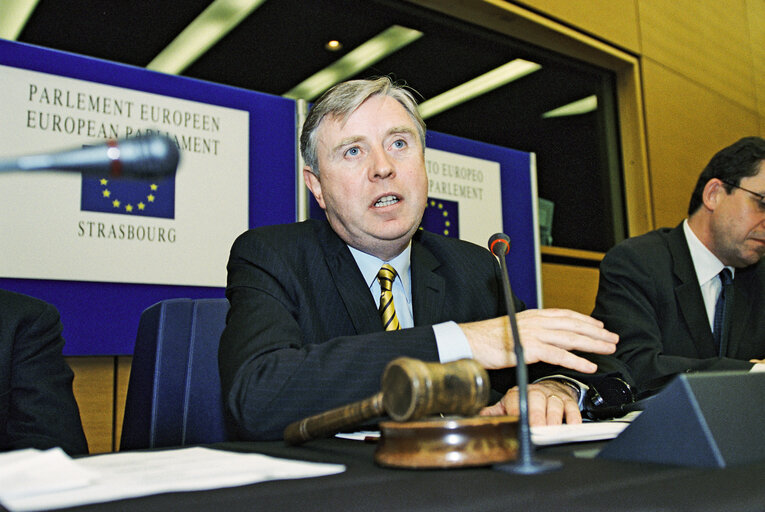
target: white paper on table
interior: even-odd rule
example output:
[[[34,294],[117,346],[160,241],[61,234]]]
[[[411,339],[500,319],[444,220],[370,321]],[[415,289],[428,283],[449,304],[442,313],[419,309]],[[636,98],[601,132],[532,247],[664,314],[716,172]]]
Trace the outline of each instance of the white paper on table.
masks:
[[[59,508],[169,492],[204,490],[250,484],[270,480],[314,477],[340,473],[346,469],[343,465],[318,463],[281,459],[254,453],[240,453],[196,447],[171,450],[144,452],[124,452],[68,460],[72,467],[84,471],[93,477],[88,484],[64,489],[57,487],[58,480],[50,480],[50,491],[39,488],[29,494],[0,492],[0,500],[4,506],[13,512],[21,511]],[[56,478],[60,479],[69,469],[58,468]]]
[[[535,426],[530,428],[533,444],[539,446],[612,439],[619,435],[639,413],[637,411],[627,415],[623,418],[612,420],[592,422],[586,422],[579,424],[569,424],[545,426]],[[339,433],[336,437],[355,440],[366,440],[379,438],[379,431],[361,431],[350,433]]]
[[[20,497],[81,488],[87,486],[95,480],[97,475],[90,470],[80,467],[60,448],[41,450],[29,448],[0,454],[0,503],[7,507],[8,501]]]
[[[606,421],[602,422],[586,422],[579,424],[571,424],[540,426],[531,427],[531,435],[533,444],[537,446],[544,446],[577,442],[582,442],[604,440],[615,438],[629,425],[629,422]]]

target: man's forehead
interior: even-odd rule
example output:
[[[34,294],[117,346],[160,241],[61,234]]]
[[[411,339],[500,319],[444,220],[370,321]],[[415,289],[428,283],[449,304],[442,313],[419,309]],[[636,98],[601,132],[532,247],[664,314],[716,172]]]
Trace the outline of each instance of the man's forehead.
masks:
[[[745,181],[753,185],[757,184],[756,185],[761,188],[765,188],[765,160],[761,160],[756,168],[758,169],[757,173],[752,176],[742,178],[741,182]]]
[[[398,134],[409,134],[419,142],[418,132],[413,120],[402,106],[402,115],[395,118],[374,117],[373,120],[367,120],[363,122],[358,122],[352,117],[358,109],[345,118],[338,116],[330,117],[329,115],[323,119],[317,131],[319,145],[333,147],[342,143],[366,140],[370,137],[386,136]]]

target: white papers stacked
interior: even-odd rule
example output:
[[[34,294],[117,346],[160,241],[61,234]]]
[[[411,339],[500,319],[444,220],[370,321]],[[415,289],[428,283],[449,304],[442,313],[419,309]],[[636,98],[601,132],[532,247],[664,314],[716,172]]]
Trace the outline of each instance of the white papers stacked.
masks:
[[[531,435],[533,444],[537,446],[543,446],[579,442],[606,440],[617,437],[629,424],[628,422],[606,421],[601,422],[585,422],[581,424],[571,425],[566,424],[560,425],[552,425],[531,427]]]
[[[536,426],[530,427],[533,445],[542,446],[613,439],[619,435],[640,412],[635,411],[619,419],[592,422],[586,421],[580,424],[568,424],[545,426]],[[336,437],[355,440],[364,440],[377,439],[380,435],[380,431],[362,431],[350,433],[339,433]]]
[[[344,465],[315,463],[280,459],[259,454],[229,452],[197,447],[172,450],[116,453],[71,460],[61,449],[44,450],[21,450],[0,455],[0,503],[13,512],[58,508],[168,492],[204,490],[250,484],[270,480],[314,477],[339,473],[345,470]]]

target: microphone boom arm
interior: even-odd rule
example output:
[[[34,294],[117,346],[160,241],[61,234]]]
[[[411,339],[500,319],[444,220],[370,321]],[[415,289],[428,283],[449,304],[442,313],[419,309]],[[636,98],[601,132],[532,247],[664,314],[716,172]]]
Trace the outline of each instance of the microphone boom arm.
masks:
[[[531,438],[528,417],[528,406],[527,395],[528,377],[523,348],[520,339],[516,317],[516,311],[512,293],[506,261],[504,254],[498,257],[500,263],[505,304],[510,324],[513,341],[513,349],[516,360],[516,379],[519,392],[519,459],[523,461],[530,458],[532,449],[531,443],[522,441]]]
[[[175,142],[167,136],[152,134],[117,140],[111,140],[90,146],[43,154],[28,155],[11,158],[0,158],[0,172],[59,171],[73,171],[87,175],[134,178],[154,179],[168,176],[176,172],[180,157],[180,152]]]
[[[513,348],[516,359],[516,382],[519,392],[518,447],[518,459],[516,463],[500,464],[494,467],[499,470],[518,474],[536,474],[559,468],[561,464],[556,461],[541,461],[534,458],[528,414],[528,380],[527,369],[517,324],[516,313],[505,256],[509,252],[510,240],[508,236],[503,233],[497,233],[489,239],[489,250],[498,257],[502,275],[503,293],[513,340]]]

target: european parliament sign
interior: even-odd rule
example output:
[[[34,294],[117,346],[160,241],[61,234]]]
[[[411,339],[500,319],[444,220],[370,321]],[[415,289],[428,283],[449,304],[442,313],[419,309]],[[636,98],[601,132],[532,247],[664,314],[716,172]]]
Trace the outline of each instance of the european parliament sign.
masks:
[[[169,136],[179,147],[181,158],[176,176],[152,181],[88,177],[75,173],[38,172],[6,174],[0,187],[0,207],[4,221],[0,226],[0,238],[7,249],[0,258],[3,277],[220,287],[225,285],[225,263],[232,240],[248,228],[249,112],[241,110],[0,65],[4,93],[0,98],[0,154],[29,154],[99,143],[106,139],[124,139],[143,134],[158,133]]]
[[[62,314],[66,355],[131,354],[141,311],[159,300],[176,297],[223,297],[228,253],[235,237],[250,227],[296,220],[295,104],[292,100],[8,41],[0,40],[0,119],[0,155],[7,157],[59,151],[152,133],[168,135],[179,148],[181,159],[177,174],[169,179],[144,181],[114,180],[108,177],[84,177],[77,173],[36,172],[3,174],[0,178],[0,287],[36,296],[54,304]]]

